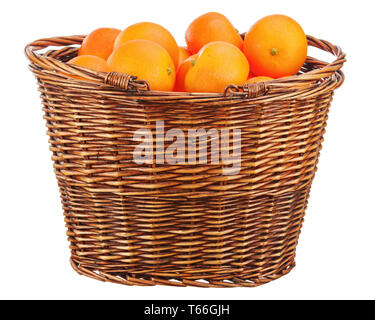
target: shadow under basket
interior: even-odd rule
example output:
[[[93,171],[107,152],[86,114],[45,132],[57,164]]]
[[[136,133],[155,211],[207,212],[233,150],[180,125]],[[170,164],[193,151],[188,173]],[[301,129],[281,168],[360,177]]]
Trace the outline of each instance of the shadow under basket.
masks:
[[[126,74],[97,72],[66,63],[75,56],[84,36],[72,36],[37,40],[26,47],[26,54],[30,61],[30,68],[37,79],[47,126],[54,167],[60,191],[71,252],[71,264],[78,273],[100,280],[129,285],[157,285],[216,287],[257,286],[278,278],[288,273],[295,265],[295,253],[312,181],[315,174],[333,92],[344,82],[344,76],[341,69],[346,59],[340,48],[325,41],[308,36],[309,45],[331,53],[337,58],[334,62],[328,63],[309,57],[297,76],[240,86],[229,85],[223,93],[186,93],[150,91],[147,82]],[[195,163],[187,151],[175,156],[176,163],[162,163],[155,160],[176,141],[165,142],[164,147],[160,146],[156,130],[156,122],[163,124],[165,134],[170,129],[176,129],[188,136],[189,129],[205,129],[208,134],[212,128],[217,131],[240,129],[240,169],[229,174],[222,174],[230,166],[224,160],[210,161],[218,152],[215,135],[208,136],[207,163]],[[134,161],[134,151],[140,143],[133,139],[137,129],[150,133],[153,147],[148,150],[152,161],[141,164]],[[228,149],[234,153],[236,142],[233,135],[229,138]]]

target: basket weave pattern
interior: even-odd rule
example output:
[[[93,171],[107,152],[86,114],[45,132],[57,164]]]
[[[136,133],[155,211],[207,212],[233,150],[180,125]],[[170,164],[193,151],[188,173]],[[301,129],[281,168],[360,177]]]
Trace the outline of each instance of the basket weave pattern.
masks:
[[[333,92],[344,80],[341,69],[346,57],[337,46],[309,36],[309,44],[336,55],[336,60],[330,64],[309,57],[298,76],[243,87],[229,86],[224,94],[172,93],[148,91],[147,83],[130,76],[113,73],[105,74],[65,63],[78,53],[73,45],[82,43],[83,35],[38,40],[26,47],[31,69],[38,81],[48,132],[54,167],[60,190],[70,245],[72,266],[79,273],[96,279],[130,285],[160,285],[215,287],[256,286],[273,280],[289,272],[294,266],[295,251],[302,224],[311,185],[316,169]],[[185,132],[190,128],[219,129],[241,129],[241,171],[233,175],[222,175],[223,164],[165,164],[137,165],[133,160],[134,145],[133,134],[138,129],[147,128],[155,133],[155,121],[164,121],[165,131],[171,128],[179,128]],[[36,52],[51,46],[63,47],[41,53]]]

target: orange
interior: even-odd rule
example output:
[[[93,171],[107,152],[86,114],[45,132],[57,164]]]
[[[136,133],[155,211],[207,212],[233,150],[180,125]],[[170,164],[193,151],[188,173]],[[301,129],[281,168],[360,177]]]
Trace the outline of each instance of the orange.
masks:
[[[305,62],[307,54],[307,38],[301,26],[294,20],[288,16],[280,15],[272,15],[261,19],[253,25],[245,36],[244,45],[244,52],[249,61],[251,71],[256,75],[268,76],[274,78],[279,78],[284,76],[293,75],[297,73]]]
[[[220,41],[212,42],[206,45],[200,50],[195,63],[186,74],[185,83],[186,91],[193,92],[224,92],[225,87],[230,84],[241,85],[247,80],[249,72],[249,64],[243,52],[234,45]]]
[[[148,81],[151,90],[166,91],[170,91],[173,89],[175,81],[175,68],[172,59],[166,50],[161,46],[155,42],[147,40],[131,40],[118,47],[114,51],[107,61],[110,71],[126,73]]]
[[[176,80],[175,84],[174,91],[183,92],[185,91],[185,78],[188,71],[193,67],[196,62],[196,57],[197,59],[198,54],[194,54],[186,59],[185,60],[179,67],[176,74]]]
[[[257,76],[255,77],[249,78],[245,83],[249,84],[250,83],[260,82],[264,82],[272,80],[274,80],[273,78],[264,76]]]
[[[179,56],[178,67],[190,56],[190,52],[188,51],[186,47],[183,47],[179,46]]]
[[[106,60],[112,52],[113,48],[114,42],[118,35],[121,31],[117,29],[111,28],[100,28],[93,31],[85,37],[79,50],[78,55],[94,55],[102,58]]]
[[[170,55],[174,63],[176,68],[178,67],[179,55],[179,51],[178,46],[174,38],[168,30],[161,26],[157,24],[149,22],[142,22],[140,23],[134,24],[128,27],[119,34],[114,44],[114,48],[117,48],[126,42],[132,40],[136,40],[140,39],[153,41],[165,48]]]
[[[242,49],[243,45],[243,40],[238,32],[227,18],[223,15],[219,13],[213,12],[209,12],[197,18],[191,23],[186,31],[185,36],[186,42],[188,46],[189,51],[193,54],[197,53],[203,46],[211,42],[218,41],[222,41],[230,43],[241,49]]]
[[[81,55],[72,59],[67,63],[72,64],[74,64],[80,66],[86,67],[92,69],[96,71],[108,72],[108,67],[107,62],[103,59],[99,57],[92,55]]]
[[[253,72],[250,70],[248,78],[249,79],[256,77],[255,73],[254,75]]]

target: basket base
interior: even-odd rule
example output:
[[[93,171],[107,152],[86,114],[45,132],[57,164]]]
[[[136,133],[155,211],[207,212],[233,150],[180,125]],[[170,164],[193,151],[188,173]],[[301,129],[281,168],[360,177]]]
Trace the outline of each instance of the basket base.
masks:
[[[160,285],[180,287],[188,287],[186,286],[209,288],[247,287],[256,287],[277,279],[289,273],[295,266],[295,262],[294,260],[288,265],[276,273],[262,277],[247,279],[235,278],[223,280],[214,280],[210,279],[192,280],[180,278],[174,278],[160,277],[147,275],[128,273],[111,273],[100,271],[94,268],[84,267],[73,259],[69,259],[74,270],[79,274],[98,280],[105,282],[111,282],[124,285],[135,286],[151,286]]]

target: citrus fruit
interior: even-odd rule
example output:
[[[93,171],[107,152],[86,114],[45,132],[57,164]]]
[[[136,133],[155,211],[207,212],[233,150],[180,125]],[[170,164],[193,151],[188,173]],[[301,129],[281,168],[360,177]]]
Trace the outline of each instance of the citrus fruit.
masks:
[[[89,68],[94,70],[97,71],[107,72],[108,70],[108,66],[106,60],[103,59],[99,57],[92,55],[80,55],[70,60],[68,63]]]
[[[161,46],[165,48],[170,55],[176,67],[178,67],[179,55],[179,51],[178,46],[174,38],[169,31],[160,25],[154,23],[148,22],[140,22],[132,25],[123,30],[118,36],[115,42],[114,47],[115,49],[128,41],[133,40],[148,40],[153,41],[157,43]]]
[[[216,41],[206,45],[200,50],[193,66],[187,72],[185,80],[185,85],[186,91],[193,92],[224,92],[225,87],[230,84],[241,85],[247,80],[249,72],[249,64],[243,52],[235,46],[226,42]]]
[[[307,38],[301,26],[296,21],[289,17],[284,15],[271,15],[261,19],[252,26],[246,35],[244,41],[244,52],[249,61],[251,71],[256,75],[268,76],[274,78],[279,78],[284,76],[293,75],[297,73],[305,62],[307,54]]]
[[[187,49],[187,48],[179,46],[179,56],[178,67],[190,56],[190,52]]]
[[[166,50],[161,46],[155,42],[147,40],[131,40],[116,48],[108,59],[107,61],[110,71],[114,71],[129,74],[148,81],[151,90],[166,91],[170,91],[173,89],[175,80],[175,68],[172,59]]]
[[[198,54],[194,54],[186,59],[185,60],[179,67],[176,74],[176,80],[175,84],[174,91],[183,92],[185,91],[185,78],[188,71],[192,68],[196,61],[195,59],[197,58]]]
[[[264,76],[258,76],[250,78],[244,83],[248,84],[258,82],[264,82],[272,80],[274,80],[273,78]]]
[[[100,57],[106,60],[112,52],[113,48],[114,42],[120,32],[120,30],[112,28],[100,28],[93,31],[85,37],[79,50],[78,55],[92,55]]]
[[[186,42],[188,46],[189,51],[193,54],[197,53],[203,46],[211,42],[218,41],[222,41],[230,43],[241,49],[243,45],[243,41],[241,37],[238,32],[227,18],[223,15],[219,13],[215,12],[209,12],[195,19],[189,26],[186,31],[185,36]]]

